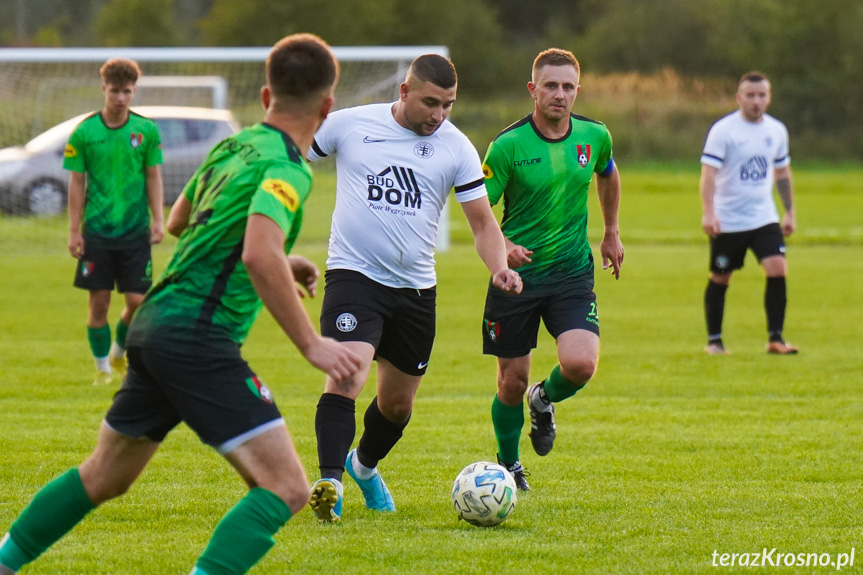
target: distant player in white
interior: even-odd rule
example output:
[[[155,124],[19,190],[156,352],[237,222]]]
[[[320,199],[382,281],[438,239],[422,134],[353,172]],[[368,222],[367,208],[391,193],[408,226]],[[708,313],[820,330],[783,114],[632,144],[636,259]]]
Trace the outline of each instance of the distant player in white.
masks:
[[[396,444],[411,416],[414,398],[429,361],[435,332],[435,288],[434,251],[441,211],[453,188],[474,235],[477,252],[491,273],[495,286],[510,294],[521,292],[521,277],[507,267],[505,242],[489,205],[479,156],[468,139],[447,120],[456,96],[457,74],[450,60],[436,55],[424,55],[413,61],[396,102],[355,107],[331,113],[315,136],[309,160],[335,155],[337,170],[337,194],[331,232],[321,324],[322,333],[346,343],[364,362],[355,378],[338,382],[328,377],[316,412],[316,429],[321,479],[313,485],[309,503],[320,521],[339,521],[342,512],[342,474],[346,470],[362,489],[368,509],[395,511],[394,503],[376,467]],[[357,449],[349,451],[356,432],[355,400],[364,387],[373,360],[378,362],[377,395],[364,414],[364,431]]]
[[[710,238],[710,276],[704,298],[708,343],[705,351],[710,354],[727,354],[722,339],[722,325],[726,292],[733,271],[742,268],[747,249],[751,249],[767,274],[764,299],[769,338],[767,352],[777,354],[795,354],[798,350],[784,341],[782,336],[786,307],[786,279],[785,240],[796,228],[791,177],[788,134],[782,122],[765,113],[771,101],[770,83],[763,74],[751,72],[741,77],[736,97],[739,110],[717,121],[709,131],[701,158],[702,169],[700,187],[703,211],[702,227]],[[773,199],[774,180],[785,212],[781,222]]]

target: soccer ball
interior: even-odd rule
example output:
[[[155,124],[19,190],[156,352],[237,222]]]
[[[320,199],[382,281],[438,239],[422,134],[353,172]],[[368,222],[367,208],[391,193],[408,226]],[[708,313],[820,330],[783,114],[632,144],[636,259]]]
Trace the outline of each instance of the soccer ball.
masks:
[[[517,489],[514,479],[504,467],[496,463],[478,462],[467,466],[456,477],[451,496],[454,509],[460,518],[472,525],[488,527],[500,524],[511,514],[517,501]]]

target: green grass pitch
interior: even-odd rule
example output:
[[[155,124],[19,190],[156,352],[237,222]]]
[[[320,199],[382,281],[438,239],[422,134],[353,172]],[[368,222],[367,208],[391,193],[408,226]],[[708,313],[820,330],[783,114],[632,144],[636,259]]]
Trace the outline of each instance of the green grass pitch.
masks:
[[[789,242],[789,305],[785,336],[802,350],[797,357],[766,356],[762,274],[751,255],[729,288],[724,335],[731,357],[707,357],[703,352],[702,296],[707,274],[707,245],[700,228],[697,167],[622,167],[621,231],[627,253],[620,281],[598,271],[596,288],[602,325],[602,356],[596,378],[574,398],[558,406],[558,438],[553,452],[543,459],[533,454],[525,429],[520,448],[534,490],[521,498],[511,517],[499,528],[481,529],[457,521],[448,497],[454,477],[467,463],[495,458],[489,406],[494,392],[495,361],[480,352],[480,322],[487,276],[469,241],[466,224],[453,203],[453,249],[439,256],[438,334],[432,360],[403,440],[381,466],[399,512],[382,516],[365,510],[359,489],[347,478],[343,523],[320,526],[306,510],[277,534],[277,545],[251,573],[435,573],[713,573],[712,553],[752,553],[776,547],[780,553],[850,553],[863,540],[860,454],[863,450],[863,379],[860,360],[863,287],[861,169],[797,169],[798,232]],[[90,387],[93,369],[84,333],[86,295],[71,287],[73,263],[64,250],[63,222],[56,222],[56,250],[13,249],[16,219],[0,221],[0,370],[0,535],[42,485],[87,456],[114,390]],[[127,496],[104,505],[27,569],[24,574],[187,574],[221,517],[246,491],[226,462],[182,426],[172,434]],[[244,354],[275,395],[311,478],[316,476],[314,411],[324,377],[304,363],[267,314],[261,314]],[[297,250],[323,265],[333,177],[324,172],[306,216],[305,235]],[[543,378],[556,362],[553,341],[543,332],[534,359],[533,380]],[[810,573],[826,568],[770,567],[729,569],[733,572]],[[358,402],[358,424],[374,390],[369,385]],[[598,243],[600,217],[593,198],[592,239]],[[161,270],[170,246],[156,249],[156,271]],[[311,317],[317,318],[321,297],[306,302]],[[857,549],[855,569],[863,560],[863,549]],[[117,298],[110,321],[120,312]]]

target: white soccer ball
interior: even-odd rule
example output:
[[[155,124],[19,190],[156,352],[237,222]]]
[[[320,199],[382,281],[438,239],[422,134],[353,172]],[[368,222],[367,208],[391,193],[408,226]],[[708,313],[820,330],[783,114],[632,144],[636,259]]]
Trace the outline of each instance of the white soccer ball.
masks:
[[[478,462],[467,466],[456,477],[451,496],[454,509],[460,518],[472,525],[488,527],[500,524],[512,513],[517,501],[517,489],[514,479],[504,467],[498,464],[489,462]]]

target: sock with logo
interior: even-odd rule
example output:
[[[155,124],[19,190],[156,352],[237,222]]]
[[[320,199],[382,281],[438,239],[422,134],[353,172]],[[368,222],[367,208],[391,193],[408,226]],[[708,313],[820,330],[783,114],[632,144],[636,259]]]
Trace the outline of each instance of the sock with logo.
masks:
[[[212,575],[233,575],[245,573],[255,565],[275,544],[273,536],[292,516],[290,509],[284,501],[272,492],[262,488],[254,488],[228,512],[218,524],[207,547],[196,563],[196,569],[193,573]]]
[[[379,410],[377,397],[375,397],[365,412],[364,417],[364,430],[359,442],[357,450],[357,459],[364,467],[375,468],[380,460],[384,459],[402,436],[403,432],[410,420],[410,416],[401,424],[395,423],[387,419]]]
[[[82,483],[77,469],[71,469],[42,488],[12,525],[0,551],[0,563],[13,571],[18,571],[24,565],[34,560],[82,520],[95,507],[87,495]]]
[[[787,302],[786,277],[767,277],[764,296],[764,304],[766,312],[768,330],[770,337],[770,341],[782,341],[782,334]]]
[[[103,371],[110,372],[110,366],[108,362],[108,357],[111,346],[111,328],[107,325],[97,328],[87,326],[87,335],[91,351],[96,361],[97,368]]]
[[[115,336],[114,351],[116,356],[122,357],[126,350],[126,338],[130,324],[126,324],[121,318],[117,323],[115,331]]]
[[[525,421],[523,401],[515,406],[509,406],[501,402],[496,394],[492,403],[491,413],[494,430],[498,448],[498,455],[501,461],[511,464],[519,461],[519,443],[521,432]]]
[[[575,395],[581,389],[585,386],[587,382],[576,383],[568,380],[561,373],[560,365],[556,365],[543,385],[546,396],[551,403],[557,403]]]
[[[717,340],[721,340],[721,336],[726,292],[729,286],[709,281],[706,288],[704,296],[704,306],[706,323],[709,343]]]
[[[355,400],[337,394],[323,393],[318,403],[316,413],[315,426],[317,441],[319,466],[322,478],[330,478],[341,481],[344,470],[345,461],[356,432],[355,409]]]

